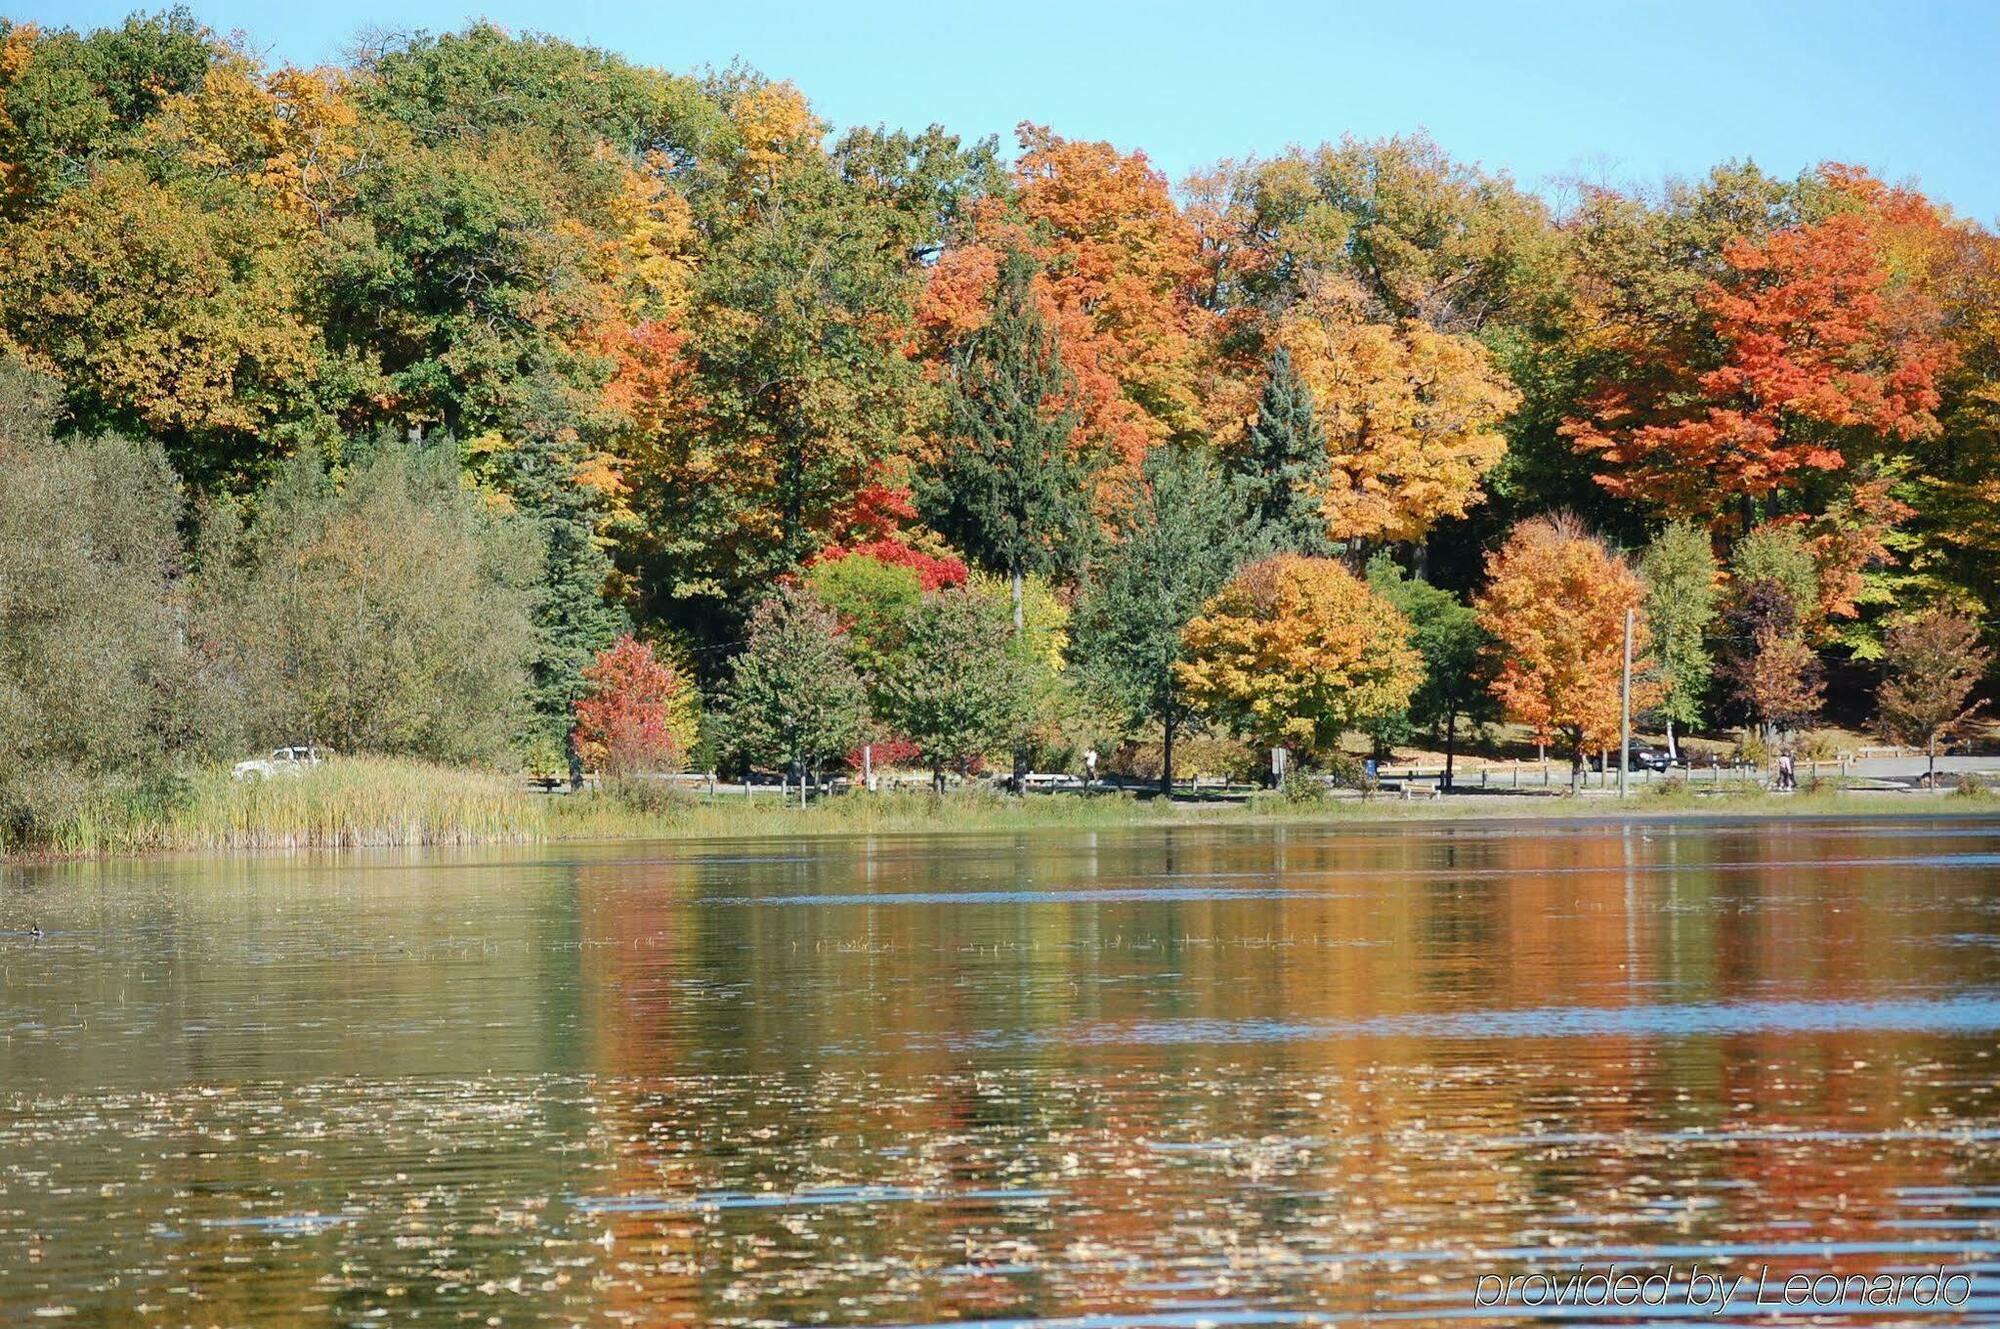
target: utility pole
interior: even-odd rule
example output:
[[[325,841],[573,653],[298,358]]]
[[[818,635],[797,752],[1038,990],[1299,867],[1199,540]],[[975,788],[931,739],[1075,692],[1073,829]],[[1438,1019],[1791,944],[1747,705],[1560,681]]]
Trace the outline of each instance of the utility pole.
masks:
[[[1631,684],[1632,650],[1636,609],[1628,607],[1625,614],[1621,690],[1621,758],[1619,772],[1618,791],[1621,799],[1627,796],[1631,748]]]

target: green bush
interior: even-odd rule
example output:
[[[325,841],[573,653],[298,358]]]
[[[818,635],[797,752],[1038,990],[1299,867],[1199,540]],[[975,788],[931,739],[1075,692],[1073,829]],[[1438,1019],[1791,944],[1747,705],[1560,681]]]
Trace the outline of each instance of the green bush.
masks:
[[[1325,801],[1328,795],[1328,790],[1325,780],[1317,773],[1295,764],[1287,770],[1279,785],[1279,797],[1285,804],[1300,805],[1313,804]]]
[[[231,506],[212,506],[204,523],[197,622],[242,697],[246,732],[252,748],[311,743],[345,754],[371,753],[458,764],[487,764],[505,760],[525,726],[531,607],[540,546],[526,524],[496,515],[459,482],[455,450],[384,442],[337,480],[317,458],[303,456],[290,463],[257,499],[255,520],[245,526]]]
[[[217,750],[229,727],[226,699],[184,632],[179,486],[158,446],[108,438],[60,443],[50,440],[42,382],[10,362],[0,362],[0,647],[0,844],[19,848],[47,844],[107,789],[152,798],[157,773]]]

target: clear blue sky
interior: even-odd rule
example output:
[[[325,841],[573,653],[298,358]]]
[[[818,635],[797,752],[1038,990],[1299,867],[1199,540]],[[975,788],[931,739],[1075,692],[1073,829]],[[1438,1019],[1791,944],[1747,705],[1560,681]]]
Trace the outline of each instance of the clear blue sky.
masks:
[[[2000,0],[1917,0],[1913,3],[1604,0],[1594,5],[1471,0],[1335,5],[1298,0],[1114,3],[1085,0],[942,0],[923,7],[872,0],[573,0],[560,4],[499,0],[301,0],[275,7],[238,0],[200,0],[193,8],[212,27],[243,30],[268,57],[310,64],[336,58],[363,27],[448,29],[481,14],[509,27],[555,33],[678,71],[742,58],[772,76],[794,80],[834,124],[943,125],[973,138],[1033,118],[1063,133],[1142,148],[1173,178],[1210,161],[1356,133],[1365,137],[1426,127],[1450,152],[1539,187],[1558,175],[1653,184],[1667,174],[1697,174],[1724,157],[1749,157],[1782,175],[1827,158],[1863,163],[1894,180],[1912,179],[1959,211],[1993,224],[2000,208]],[[13,16],[87,28],[122,18],[132,0],[16,0]]]

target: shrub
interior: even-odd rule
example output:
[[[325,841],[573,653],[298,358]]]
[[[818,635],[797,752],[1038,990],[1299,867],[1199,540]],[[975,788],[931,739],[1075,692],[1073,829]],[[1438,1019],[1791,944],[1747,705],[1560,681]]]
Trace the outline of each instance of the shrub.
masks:
[[[1219,776],[1235,783],[1256,782],[1265,771],[1266,754],[1248,742],[1228,736],[1200,734],[1176,739],[1175,747],[1176,777],[1182,779],[1198,776]],[[1160,741],[1129,742],[1120,745],[1105,763],[1106,771],[1146,781],[1157,781],[1161,773],[1164,747]]]
[[[1337,787],[1358,789],[1364,792],[1372,792],[1379,782],[1371,775],[1363,759],[1343,750],[1337,750],[1324,754],[1321,764],[1323,772]]]
[[[1753,730],[1746,729],[1742,731],[1734,753],[1737,760],[1751,765],[1760,767],[1768,764],[1772,755],[1771,747],[1760,734]]]
[[[1670,775],[1665,778],[1649,786],[1646,791],[1649,796],[1662,799],[1679,799],[1685,797],[1689,790],[1689,783],[1685,776],[1677,775]]]
[[[608,780],[604,790],[622,809],[648,815],[660,815],[688,810],[695,806],[697,801],[691,792],[674,781],[638,775],[632,775]]]
[[[1315,804],[1326,800],[1328,793],[1327,783],[1318,773],[1311,771],[1299,764],[1288,768],[1279,785],[1278,793],[1284,803],[1296,805]]]
[[[1990,791],[1987,782],[1976,773],[1967,772],[1959,776],[1953,790],[1954,796],[1969,798],[1983,798]]]
[[[184,639],[178,485],[158,447],[110,438],[61,444],[49,441],[45,419],[33,415],[33,394],[0,385],[0,396],[17,399],[0,426],[0,701],[0,840],[17,846],[43,842],[105,788],[143,785],[152,774],[213,749],[228,727],[227,699]]]
[[[317,458],[296,458],[258,498],[256,520],[246,528],[229,507],[212,508],[203,532],[200,620],[206,636],[243,695],[253,744],[312,743],[340,752],[406,756],[449,763],[499,762],[523,729],[537,540],[527,525],[494,514],[459,482],[455,451],[386,442],[338,483]]]

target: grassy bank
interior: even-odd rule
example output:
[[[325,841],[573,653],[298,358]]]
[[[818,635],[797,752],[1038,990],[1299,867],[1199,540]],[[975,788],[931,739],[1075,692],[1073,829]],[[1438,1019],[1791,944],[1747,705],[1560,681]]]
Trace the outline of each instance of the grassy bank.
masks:
[[[1619,817],[1942,815],[2000,812],[2000,797],[1828,792],[1784,797],[1758,793],[1706,797],[1688,789],[1619,799],[1534,796],[1348,800],[1296,803],[1269,796],[1234,802],[1169,802],[1118,795],[1012,798],[981,792],[850,795],[825,799],[802,809],[766,790],[757,797],[656,793],[644,805],[605,791],[571,796],[536,794],[511,776],[392,760],[350,758],[293,777],[241,783],[220,771],[103,795],[35,843],[5,845],[10,856],[123,854],[162,851],[223,851],[616,839],[765,837],[882,833],[993,831],[1187,824],[1430,822],[1439,820]]]

